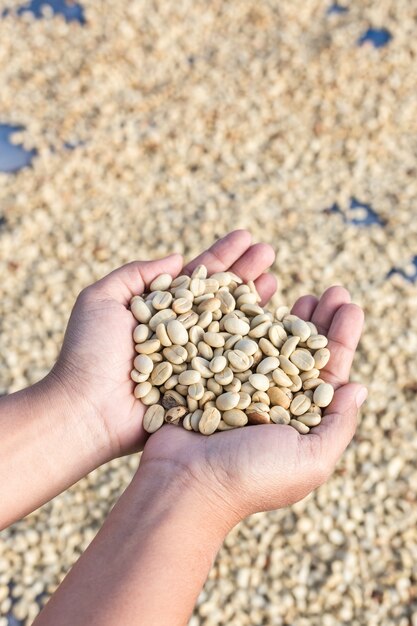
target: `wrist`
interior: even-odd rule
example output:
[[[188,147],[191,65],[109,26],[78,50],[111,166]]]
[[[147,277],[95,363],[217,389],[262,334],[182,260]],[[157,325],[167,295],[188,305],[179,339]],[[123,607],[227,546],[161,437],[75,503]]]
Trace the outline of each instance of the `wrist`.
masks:
[[[219,547],[230,530],[240,521],[240,517],[218,493],[199,481],[185,464],[168,459],[161,459],[157,458],[147,459],[143,455],[138,469],[132,482],[132,488],[140,493],[147,492],[149,498],[158,508],[176,516],[182,516],[191,533],[204,535],[206,541],[210,541],[215,548]]]
[[[104,423],[100,418],[98,411],[88,402],[76,388],[69,387],[64,378],[54,367],[45,378],[26,390],[30,409],[35,418],[41,412],[48,415],[52,429],[58,423],[72,447],[76,444],[80,454],[85,459],[84,463],[91,466],[90,471],[112,459],[111,453],[110,438]]]

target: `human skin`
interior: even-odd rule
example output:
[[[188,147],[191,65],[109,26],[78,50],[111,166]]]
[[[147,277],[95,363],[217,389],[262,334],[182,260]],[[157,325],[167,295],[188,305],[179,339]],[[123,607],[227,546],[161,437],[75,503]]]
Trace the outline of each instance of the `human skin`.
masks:
[[[160,273],[167,272],[175,276],[183,269],[182,255],[175,254],[156,261],[135,261],[116,270],[81,292],[72,311],[59,358],[49,374],[36,385],[0,399],[0,530],[32,511],[102,464],[114,458],[142,449],[147,437],[142,425],[144,406],[133,397],[134,384],[129,377],[135,352],[132,340],[132,332],[136,323],[129,309],[130,297],[143,292],[148,284]],[[275,278],[264,273],[274,261],[274,251],[266,244],[252,244],[248,231],[235,231],[216,243],[203,255],[212,272],[231,268],[247,280],[254,279],[264,299],[268,299],[275,290]]]
[[[116,624],[150,626],[182,626],[186,624],[218,549],[227,533],[236,523],[255,512],[288,506],[301,499],[326,480],[354,434],[358,410],[366,398],[366,390],[362,385],[348,383],[351,364],[363,325],[363,314],[360,308],[350,302],[349,293],[343,287],[332,287],[318,300],[310,295],[298,300],[292,311],[304,319],[313,321],[321,332],[328,336],[331,358],[321,376],[336,389],[332,403],[326,410],[321,424],[305,437],[289,426],[259,425],[215,434],[208,437],[167,424],[148,438],[137,473],[93,542],[71,571],[37,620],[34,626],[101,625]],[[210,258],[204,257],[198,261],[206,263],[211,271]]]

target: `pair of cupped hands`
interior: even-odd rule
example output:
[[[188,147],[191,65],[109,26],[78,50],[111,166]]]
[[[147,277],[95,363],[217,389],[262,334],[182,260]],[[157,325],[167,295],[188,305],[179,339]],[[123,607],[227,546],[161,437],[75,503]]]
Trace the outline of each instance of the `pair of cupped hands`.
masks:
[[[252,244],[250,232],[239,230],[227,235],[184,267],[181,255],[176,254],[154,261],[136,261],[119,268],[81,292],[72,312],[60,356],[49,377],[67,398],[74,413],[92,421],[92,430],[100,429],[108,446],[106,457],[111,459],[143,449],[139,470],[144,466],[162,468],[172,474],[172,480],[181,480],[185,487],[202,494],[222,516],[229,516],[233,524],[254,512],[279,508],[297,502],[326,480],[354,434],[358,410],[366,398],[366,387],[348,382],[351,365],[362,330],[364,318],[362,310],[350,301],[349,291],[339,286],[329,287],[320,298],[308,294],[299,298],[291,311],[305,320],[311,320],[322,334],[328,336],[331,358],[321,376],[336,389],[332,403],[326,410],[322,423],[307,435],[300,435],[293,427],[280,425],[260,425],[217,433],[208,437],[168,424],[149,437],[141,424],[146,407],[134,397],[130,372],[135,354],[132,333],[137,323],[128,307],[132,295],[142,294],[153,279],[161,273],[169,273],[174,277],[182,273],[190,273],[199,264],[207,265],[209,273],[231,270],[241,276],[244,281],[254,280],[264,306],[276,290],[276,280],[267,271],[274,261],[275,255],[271,246],[262,243]]]

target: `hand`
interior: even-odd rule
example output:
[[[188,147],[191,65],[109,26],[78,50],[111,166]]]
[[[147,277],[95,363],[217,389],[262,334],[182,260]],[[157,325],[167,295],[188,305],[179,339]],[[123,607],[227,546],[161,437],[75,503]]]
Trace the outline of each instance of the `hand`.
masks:
[[[366,388],[359,384],[348,384],[351,363],[362,331],[364,317],[361,309],[350,301],[349,293],[343,288],[336,286],[327,290],[318,301],[314,296],[304,296],[297,301],[292,312],[316,325],[319,331],[328,337],[331,358],[320,377],[332,384],[336,391],[332,403],[326,410],[321,424],[306,435],[301,435],[290,426],[274,425],[258,425],[217,433],[208,437],[170,425],[165,425],[150,437],[145,447],[140,467],[152,464],[172,466],[173,481],[178,474],[186,478],[188,484],[210,502],[211,509],[219,517],[229,519],[232,526],[246,516],[255,512],[280,508],[300,500],[329,477],[336,463],[354,434],[358,409],[366,398]],[[262,262],[254,257],[251,272],[262,271]],[[264,299],[268,296],[263,284],[258,285]],[[204,259],[210,270],[210,259]]]
[[[146,435],[142,427],[142,420],[145,408],[133,395],[134,383],[129,379],[135,354],[132,333],[137,323],[128,307],[132,296],[143,293],[151,281],[161,273],[168,273],[175,277],[182,271],[182,255],[174,254],[163,259],[147,262],[135,261],[120,268],[82,291],[77,300],[71,315],[59,359],[47,379],[47,385],[53,384],[68,399],[75,414],[82,415],[94,420],[93,432],[100,428],[104,431],[108,442],[108,459],[138,450],[144,445]],[[232,269],[247,279],[257,279],[257,286],[266,297],[270,297],[275,289],[275,281],[272,276],[263,274],[275,258],[272,249],[264,244],[251,245],[251,235],[245,231],[235,231],[213,245],[210,249],[187,266],[187,272],[199,262],[207,261],[212,272]],[[251,268],[256,257],[257,262],[255,271]]]

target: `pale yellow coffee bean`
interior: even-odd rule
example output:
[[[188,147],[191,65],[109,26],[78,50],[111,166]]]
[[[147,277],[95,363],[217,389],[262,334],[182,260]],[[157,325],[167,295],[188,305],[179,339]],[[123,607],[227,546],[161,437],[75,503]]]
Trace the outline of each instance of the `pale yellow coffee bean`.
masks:
[[[186,397],[188,392],[188,386],[178,383],[176,387],[175,386],[175,391],[176,391],[183,396]]]
[[[318,350],[326,347],[328,343],[328,339],[323,335],[318,334],[310,336],[307,340],[307,347],[314,350]]]
[[[192,343],[196,345],[198,345],[199,342],[204,339],[204,331],[202,327],[198,325],[193,325],[189,330],[189,338]],[[198,322],[198,317],[197,320]]]
[[[306,434],[310,431],[309,427],[304,424],[301,422],[295,419],[291,419],[290,421],[290,425],[294,428],[301,434]]]
[[[185,398],[175,390],[171,389],[164,394],[162,398],[162,405],[165,409],[169,409],[176,406],[180,405],[185,406],[186,402]]]
[[[192,293],[194,297],[197,297],[204,294],[205,288],[205,281],[202,279],[198,278],[194,278],[190,280],[189,288]]]
[[[244,411],[235,408],[233,409],[224,411],[222,415],[224,422],[230,426],[237,427],[242,427],[246,425],[248,421],[248,418]]]
[[[296,392],[300,391],[303,385],[302,381],[299,375],[294,375],[296,376],[290,376],[292,383],[292,384],[288,389],[292,392]]]
[[[224,391],[223,386],[218,383],[217,382],[214,378],[209,378],[211,379],[207,379],[207,389],[212,392],[217,396],[221,395]]]
[[[255,316],[263,313],[263,310],[259,305],[255,304],[251,304],[247,303],[249,304],[242,304],[240,308],[240,310],[250,317],[255,317]]]
[[[242,383],[248,382],[249,378],[252,373],[252,370],[251,369],[241,372],[236,372],[234,373],[234,377],[239,379],[241,382]]]
[[[231,370],[235,372],[241,372],[249,369],[251,364],[250,357],[246,354],[240,350],[231,350],[227,356]]]
[[[274,357],[266,357],[261,361],[257,367],[256,371],[257,373],[265,375],[274,371],[279,368],[279,362],[278,358]]]
[[[180,299],[184,298],[191,301],[192,303],[194,300],[194,296],[190,290],[188,289],[180,288],[175,290],[174,294],[174,298],[176,299]]]
[[[331,402],[333,398],[334,394],[334,390],[332,386],[328,383],[321,383],[314,391],[313,400],[315,405],[322,408],[327,407]]]
[[[193,358],[194,358],[198,355],[198,351],[196,346],[192,343],[190,342],[186,342],[188,343],[184,346],[187,352],[187,362],[191,362]]]
[[[233,349],[242,338],[242,336],[240,335],[231,335],[225,331],[221,331],[221,332],[225,339],[225,344],[223,348],[224,352],[225,351]]]
[[[171,304],[173,297],[171,293],[164,291],[159,291],[152,300],[152,305],[156,311],[163,310],[168,308]]]
[[[167,332],[169,337],[173,344],[183,346],[187,343],[189,338],[187,331],[181,323],[176,320],[170,320],[167,325]]]
[[[288,338],[287,334],[284,328],[278,323],[273,323],[268,330],[268,337],[270,341],[276,348],[280,349],[283,344]]]
[[[279,358],[280,363],[280,367],[286,374],[290,376],[294,375],[298,375],[300,370],[298,368],[295,364],[285,357],[280,355],[278,358]]]
[[[251,356],[257,351],[258,347],[257,343],[254,341],[250,339],[240,339],[232,346],[230,346],[230,348],[234,348],[235,350],[239,350],[245,353],[246,355]]]
[[[239,402],[240,398],[239,394],[234,392],[226,392],[217,397],[216,402],[216,407],[222,411],[226,411],[235,408]]]
[[[144,382],[149,378],[149,374],[144,374],[139,372],[135,369],[134,368],[131,372],[131,379],[136,383],[140,383]]]
[[[200,434],[207,435],[213,434],[216,430],[220,422],[221,418],[220,412],[217,408],[213,407],[205,408],[199,422],[198,426]]]
[[[190,421],[191,426],[193,431],[198,432],[199,432],[199,422],[203,413],[203,409],[197,409],[191,414]]]
[[[262,403],[251,403],[245,412],[248,418],[249,424],[266,424],[270,423],[269,408],[268,406]]]
[[[252,396],[252,402],[255,403],[260,403],[258,402],[265,404],[269,406],[271,402],[270,403],[270,399],[268,395],[265,391],[255,391]]]
[[[154,352],[157,352],[161,347],[160,341],[157,339],[150,339],[140,344],[135,344],[135,349],[138,353],[148,355]]]
[[[166,390],[169,390],[175,388],[175,387],[178,383],[178,375],[174,374],[176,375],[172,375],[167,381],[166,380],[164,386]]]
[[[193,304],[192,301],[186,298],[176,298],[171,305],[173,310],[176,314],[180,315],[189,312],[191,309]]]
[[[239,394],[239,400],[238,404],[236,408],[239,409],[243,410],[247,408],[251,403],[251,396],[250,394],[242,390],[238,392]]]
[[[135,343],[142,343],[148,339],[150,335],[150,331],[148,326],[145,324],[139,324],[134,330],[133,335],[133,339]]]
[[[170,285],[171,289],[185,288],[185,290],[189,286],[191,279],[188,275],[181,275],[172,280],[171,287]]]
[[[291,419],[290,414],[286,409],[279,405],[274,405],[276,406],[271,407],[269,414],[271,422],[277,424],[281,424],[288,425]]]
[[[213,312],[219,309],[220,309],[221,303],[220,299],[216,297],[209,297],[211,298],[207,299],[198,306],[198,312],[201,313],[205,311],[208,311]]]
[[[302,393],[307,397],[309,398],[311,402],[313,401],[313,397],[314,391],[312,390],[307,390],[304,388],[303,387],[303,391],[297,392],[299,393],[295,395],[298,395]]]
[[[236,302],[237,308],[241,308],[242,305],[249,304],[256,304],[257,302],[257,298],[256,294],[255,294],[251,292],[242,294],[237,298]]]
[[[199,296],[195,297],[194,298],[194,305],[198,307],[196,308],[199,308],[198,304],[199,305],[210,299],[214,297],[214,294],[212,293],[205,293]]]
[[[165,412],[164,408],[160,404],[156,404],[149,407],[146,411],[143,418],[143,425],[145,432],[152,433],[158,430],[162,426],[164,422]]]
[[[166,359],[173,364],[179,365],[183,363],[187,360],[188,354],[186,349],[182,346],[175,345],[171,347],[164,348],[162,352],[165,359]]]
[[[160,392],[158,388],[156,387],[152,387],[150,391],[144,396],[141,399],[142,403],[146,405],[150,405],[155,404],[159,401],[160,397]],[[145,384],[147,383],[142,383]]]
[[[316,426],[320,424],[322,419],[321,415],[314,413],[308,412],[298,417],[298,420],[310,428]]]
[[[181,418],[183,418],[188,412],[188,408],[185,406],[177,406],[171,408],[166,411],[165,416],[165,422],[176,425],[179,424]]]
[[[199,317],[197,313],[191,310],[187,312],[182,314],[177,317],[177,321],[181,323],[187,330],[190,329],[196,325],[199,319]]]
[[[205,329],[210,325],[213,320],[213,313],[210,311],[205,311],[199,315],[198,324],[202,329]]]
[[[160,342],[162,346],[167,347],[171,346],[173,344],[172,343],[167,333],[166,327],[164,323],[161,322],[156,328],[155,331],[156,337]]]
[[[174,312],[170,309],[164,309],[159,311],[154,315],[151,318],[148,323],[149,326],[152,331],[155,331],[158,325],[161,323],[167,324],[170,320],[174,320],[176,316]]]
[[[162,386],[171,376],[173,371],[172,364],[166,361],[160,363],[155,366],[152,372],[151,377],[151,381],[153,385]]]
[[[235,429],[237,427],[231,426],[224,421],[225,420],[221,419],[217,428],[217,431],[226,431]]]
[[[303,389],[306,390],[312,390],[319,386],[321,384],[325,382],[325,381],[319,378],[311,378],[303,382]]]
[[[322,409],[318,406],[316,404],[312,403],[312,404],[309,411],[310,413],[314,413],[320,415],[321,417],[322,413]]]
[[[220,310],[223,315],[228,314],[235,310],[236,306],[236,302],[234,297],[227,291],[218,291],[216,296],[220,301]]]
[[[199,402],[196,400],[187,395],[186,400],[188,409],[190,413],[191,413],[199,408]]]
[[[204,342],[213,348],[222,347],[224,346],[225,342],[224,336],[222,335],[218,332],[204,332]]]
[[[152,314],[149,308],[144,301],[139,299],[136,299],[131,302],[131,311],[135,318],[141,323],[146,324],[152,318]]]
[[[205,406],[208,402],[212,402],[215,403],[216,397],[216,396],[213,392],[209,390],[205,390],[205,391],[202,397],[199,402],[199,406],[200,408],[205,407]]]
[[[272,324],[271,321],[265,321],[252,328],[248,334],[249,338],[260,338],[264,337],[268,335],[268,331]]]
[[[294,397],[290,405],[290,411],[293,415],[297,416],[307,413],[311,405],[311,401],[308,397],[303,394]]]
[[[290,357],[295,350],[300,340],[301,339],[297,336],[290,336],[284,343],[280,349],[280,354],[286,358],[290,358]]]
[[[212,359],[209,364],[209,367],[212,372],[216,374],[223,371],[226,368],[227,364],[227,359],[223,356],[217,356]]]
[[[269,397],[272,405],[278,405],[288,409],[292,400],[284,393],[284,391],[277,387],[271,387],[266,391]]]
[[[207,331],[205,332],[211,332],[216,334],[220,334],[220,326],[218,321],[214,321],[207,327]],[[217,346],[213,346],[211,347],[215,347]]]
[[[179,377],[179,382],[181,385],[185,385],[187,386],[195,384],[200,382],[201,380],[201,373],[195,370],[186,370],[186,371],[180,374]]]
[[[330,352],[327,348],[323,348],[318,350],[317,350],[314,355],[315,368],[319,369],[320,370],[324,368],[327,364],[330,358]]]
[[[151,390],[152,388],[152,384],[148,381],[146,381],[141,383],[137,384],[134,390],[134,394],[137,399],[140,399],[147,395]]]
[[[205,265],[201,264],[196,266],[191,275],[192,280],[194,278],[206,279],[207,275],[207,269]]]
[[[291,379],[282,369],[278,368],[273,371],[272,374],[273,381],[279,386],[282,387],[289,387],[293,385],[293,381]]]
[[[311,334],[311,330],[307,323],[303,319],[298,318],[292,322],[291,327],[291,331],[293,335],[299,337],[301,342],[306,342]]]
[[[249,293],[251,292],[250,289],[247,284],[241,284],[234,290],[234,294],[236,298],[241,297],[239,296],[245,293]]]
[[[213,376],[213,372],[210,370],[209,366],[210,362],[202,357],[194,357],[191,362],[191,368],[199,372],[203,378],[209,378]]]
[[[259,346],[260,352],[269,357],[278,357],[279,355],[279,349],[275,347],[271,341],[265,337],[261,337],[259,340]]]
[[[210,278],[214,279],[218,282],[219,286],[219,287],[223,287],[229,285],[232,279],[231,275],[227,272],[219,272],[212,274]]]
[[[296,349],[290,356],[290,360],[299,370],[306,371],[313,369],[315,366],[315,361],[313,357],[309,352],[300,349]]]
[[[312,369],[308,371],[302,372],[299,374],[302,381],[304,382],[308,380],[313,378],[317,378],[320,374],[319,370],[315,368]]]
[[[188,389],[188,394],[192,399],[199,400],[203,397],[205,390],[203,385],[200,381],[195,383],[191,384]]]
[[[289,309],[287,306],[281,306],[277,308],[275,312],[275,317],[278,321],[282,321],[284,318],[284,317],[288,315],[290,310]]]
[[[210,362],[213,357],[213,348],[207,344],[203,341],[200,341],[197,346],[198,351],[198,355],[204,358]]]
[[[186,415],[185,415],[183,420],[182,425],[186,430],[190,431],[192,430],[191,421],[191,412]]]
[[[311,331],[311,335],[315,335],[319,334],[317,328],[312,322],[308,321],[309,322],[306,322],[309,327]]]
[[[250,325],[246,322],[242,320],[237,317],[229,317],[224,323],[224,329],[228,332],[234,335],[237,334],[243,336],[247,335],[250,330]]]
[[[150,374],[154,367],[154,362],[150,359],[148,355],[144,354],[143,355],[139,355],[135,357],[134,362],[134,366],[137,371],[142,374]]]
[[[291,314],[287,314],[283,319],[282,322],[286,331],[291,334],[291,327],[293,322],[299,318],[295,315]]]
[[[220,385],[225,386],[229,384],[233,381],[234,375],[234,374],[230,367],[226,367],[221,372],[214,374],[215,381],[219,383]]]
[[[269,380],[266,375],[260,374],[254,374],[250,375],[249,380],[250,384],[256,389],[260,391],[265,391],[270,388],[269,387]]]
[[[149,290],[152,291],[165,291],[169,289],[172,283],[172,278],[169,274],[165,273],[158,276],[150,283]]]

